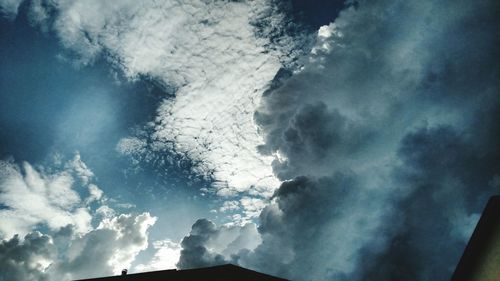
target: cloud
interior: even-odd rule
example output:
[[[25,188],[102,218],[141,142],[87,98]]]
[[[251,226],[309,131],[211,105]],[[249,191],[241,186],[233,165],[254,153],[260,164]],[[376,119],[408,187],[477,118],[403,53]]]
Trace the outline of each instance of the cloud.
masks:
[[[488,196],[498,192],[498,89],[498,3],[491,1],[379,1],[359,1],[345,8],[333,22],[318,29],[310,54],[295,60],[307,47],[298,51],[311,37],[279,36],[288,19],[268,2],[135,2],[129,1],[114,5],[97,1],[54,2],[32,16],[50,14],[50,9],[57,10],[56,18],[39,17],[38,23],[51,27],[64,46],[76,54],[83,64],[90,63],[102,55],[131,79],[147,78],[160,84],[171,95],[159,105],[156,118],[139,134],[121,141],[116,148],[126,154],[147,154],[142,159],[152,159],[172,150],[181,159],[188,159],[193,172],[215,181],[213,192],[224,197],[240,195],[250,200],[238,200],[253,217],[263,205],[251,199],[274,196],[272,201],[260,212],[258,233],[254,224],[217,226],[206,220],[197,220],[188,236],[183,239],[179,267],[186,268],[233,261],[252,268],[298,280],[328,280],[335,278],[342,280],[402,279],[409,280],[447,279]],[[269,23],[270,28],[255,26],[258,21]],[[234,214],[234,221],[242,220],[242,214]]]
[[[8,240],[4,240],[0,241],[0,267],[3,269],[0,273],[0,280],[24,280],[28,281],[35,280],[49,280],[47,275],[45,273],[50,262],[54,257],[56,252],[51,237],[44,235],[39,232],[33,232],[28,234],[22,239],[17,235]]]
[[[192,1],[148,1],[139,3],[132,1],[122,1],[112,4],[95,1],[33,1],[30,8],[32,21],[46,29],[54,31],[63,46],[77,56],[77,60],[84,64],[91,63],[102,56],[132,80],[144,77],[153,80],[175,96],[163,100],[157,111],[157,116],[145,129],[148,133],[145,138],[127,137],[118,143],[117,149],[126,154],[148,153],[160,155],[171,151],[192,162],[192,171],[214,182],[215,192],[222,196],[231,196],[243,192],[270,195],[279,184],[272,172],[270,164],[273,158],[259,154],[255,147],[263,143],[253,120],[253,114],[262,94],[281,66],[290,64],[301,52],[300,46],[307,46],[308,37],[297,24],[287,23],[289,28],[279,29],[287,20],[280,5],[272,1],[234,2]],[[261,21],[267,21],[271,25],[261,25]]]
[[[240,209],[240,205],[239,201],[224,201],[223,205],[219,209],[220,212],[222,212],[238,210]]]
[[[111,275],[116,275],[124,268],[129,267],[139,252],[147,248],[148,242],[148,229],[157,220],[148,213],[133,216],[129,214],[124,214],[108,219],[104,219],[98,227],[82,235],[77,234],[73,225],[69,225],[50,235],[36,231],[28,233],[22,240],[17,234],[9,240],[1,240],[0,245],[0,266],[2,270],[0,274],[0,280],[70,280]]]
[[[182,248],[177,266],[182,269],[191,268],[203,267],[224,264],[232,260],[242,250],[246,251],[254,249],[261,241],[254,223],[249,223],[243,226],[224,226],[218,227],[213,223],[205,219],[199,219],[192,227],[190,234],[183,239],[181,243]]]
[[[168,239],[164,240],[160,240],[153,243],[153,247],[156,251],[152,259],[146,264],[140,264],[135,266],[135,270],[139,272],[160,270],[171,269],[176,268],[176,264],[179,260],[181,248],[179,244],[172,241]]]
[[[342,280],[357,270],[357,263],[361,258],[361,250],[369,244],[372,248],[383,247],[385,239],[376,235],[385,232],[381,218],[390,219],[390,206],[385,206],[380,197],[385,194],[375,189],[368,191],[357,183],[354,175],[337,174],[331,177],[324,177],[317,180],[301,177],[283,183],[275,193],[273,202],[264,208],[260,215],[260,224],[257,233],[248,236],[260,242],[253,247],[240,247],[229,255],[223,255],[223,251],[219,248],[211,246],[211,241],[217,238],[225,228],[218,228],[211,222],[204,220],[194,223],[192,233],[183,240],[179,266],[183,268],[217,264],[232,261],[241,265],[271,274],[299,280]],[[231,230],[238,229],[234,225]]]
[[[110,218],[106,218],[102,220],[97,228],[81,237],[73,239],[69,247],[59,261],[55,262],[50,269],[53,278],[63,278],[67,280],[114,275],[118,274],[123,268],[128,268],[132,263],[139,252],[146,249],[148,245],[148,230],[157,220],[148,213],[144,213],[139,215],[123,214]]]
[[[403,140],[399,153],[405,164],[396,173],[403,184],[411,187],[414,191],[397,205],[401,216],[401,227],[395,230],[393,241],[406,241],[402,243],[392,243],[382,256],[369,262],[368,275],[380,278],[392,278],[412,280],[425,280],[431,276],[439,281],[448,279],[463,250],[465,242],[469,239],[489,196],[497,194],[500,190],[489,184],[495,176],[500,165],[498,160],[499,152],[492,142],[499,131],[498,126],[493,124],[498,115],[498,103],[491,107],[497,112],[490,112],[483,107],[482,113],[475,115],[483,125],[463,128],[465,131],[474,130],[474,135],[465,134],[461,129],[445,126],[419,129],[407,135]],[[393,264],[399,264],[396,269]]]
[[[498,186],[494,184],[499,166],[498,142],[499,82],[496,76],[499,70],[498,37],[494,35],[498,19],[495,15],[500,7],[491,0],[480,4],[463,1],[448,3],[437,1],[360,1],[357,5],[344,9],[334,22],[319,29],[315,45],[301,70],[277,78],[272,89],[266,92],[255,115],[255,119],[266,143],[258,148],[263,154],[277,156],[273,164],[273,171],[283,183],[260,215],[259,234],[263,242],[254,249],[237,253],[233,260],[244,266],[297,280],[447,280],[455,266],[476,221],[489,196],[499,193]],[[205,232],[211,236],[218,229],[210,229]],[[207,237],[198,245],[206,245]]]
[[[325,103],[318,101],[311,104],[305,104],[299,107],[295,113],[289,120],[283,119],[282,123],[277,128],[278,132],[270,132],[267,145],[259,147],[265,152],[278,153],[283,157],[272,162],[278,178],[284,180],[292,178],[297,174],[320,175],[329,174],[331,170],[336,168],[342,163],[341,159],[347,161],[355,155],[375,134],[374,129],[339,113],[339,109],[329,110]],[[259,111],[256,115],[258,122],[265,123],[264,118]]]
[[[183,239],[181,244],[182,246],[181,256],[177,265],[180,268],[190,268],[205,267],[215,265],[225,264],[226,262],[223,256],[217,253],[213,253],[208,249],[206,245],[210,240],[212,235],[216,234],[217,230],[215,224],[205,219],[200,219],[193,224],[192,229],[189,236],[187,236]]]
[[[88,174],[83,174],[80,165],[77,169],[69,164],[66,169],[51,173],[46,173],[42,170],[38,170],[25,161],[21,167],[11,161],[0,161],[0,203],[2,207],[0,214],[1,221],[0,232],[2,237],[10,237],[16,234],[26,235],[35,225],[44,224],[54,230],[70,224],[75,225],[77,232],[84,233],[90,230],[91,214],[75,189],[75,178],[73,173],[83,176],[84,181],[88,180]],[[94,185],[93,189],[95,193],[99,189]],[[74,165],[74,160],[69,163]]]
[[[93,183],[93,173],[82,160],[78,153],[74,158],[66,161],[60,158],[52,165],[34,167],[25,161],[20,168],[13,160],[0,162],[0,228],[1,232],[0,241],[0,280],[69,280],[117,274],[124,268],[130,267],[139,252],[148,247],[148,231],[157,219],[148,213],[136,214],[119,214],[110,207],[103,191]],[[89,195],[82,198],[80,193]]]
[[[24,0],[2,0],[0,3],[0,16],[2,16],[9,19],[14,19],[17,14],[18,9],[21,4]]]
[[[29,16],[33,24],[56,35],[71,57],[83,64],[90,64],[103,57],[130,80],[146,79],[158,84],[171,96],[163,100],[159,106],[156,118],[144,128],[146,135],[126,137],[117,144],[117,150],[124,154],[132,156],[133,161],[153,161],[162,165],[163,161],[154,161],[167,153],[177,154],[173,161],[180,162],[188,160],[193,171],[204,178],[214,181],[215,193],[221,196],[234,196],[240,193],[269,196],[279,184],[270,165],[274,157],[260,154],[255,147],[264,143],[253,120],[253,114],[269,84],[282,67],[293,69],[301,65],[297,58],[308,52],[315,40],[310,28],[300,17],[294,15],[293,6],[271,0],[225,2],[187,1],[149,1],[138,3],[130,0],[111,4],[98,1],[50,1],[38,0],[29,2]]]
[[[93,173],[81,159],[80,153],[76,153],[73,159],[66,164],[66,168],[72,170],[83,182],[83,184],[88,184],[89,180],[93,178],[94,174]]]
[[[245,215],[245,219],[250,220],[259,216],[259,215],[262,210],[266,205],[267,201],[258,198],[246,197],[242,197],[240,200],[241,205],[243,209],[243,214]]]

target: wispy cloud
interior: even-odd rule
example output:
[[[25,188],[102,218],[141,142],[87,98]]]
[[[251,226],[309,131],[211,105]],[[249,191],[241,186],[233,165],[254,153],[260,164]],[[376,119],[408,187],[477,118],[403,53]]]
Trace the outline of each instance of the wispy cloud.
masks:
[[[41,171],[37,171],[34,167],[25,161],[21,167],[12,162],[6,161],[0,162],[0,203],[3,207],[0,211],[1,224],[0,231],[3,237],[10,237],[16,234],[24,235],[38,224],[45,224],[54,230],[70,224],[74,225],[77,232],[84,233],[90,230],[91,216],[86,203],[74,188],[78,186],[87,189],[95,194],[101,191],[96,185],[87,185],[92,174],[86,167],[77,153],[74,159],[68,162],[65,168],[57,172],[47,174]],[[81,179],[83,186],[74,182]]]

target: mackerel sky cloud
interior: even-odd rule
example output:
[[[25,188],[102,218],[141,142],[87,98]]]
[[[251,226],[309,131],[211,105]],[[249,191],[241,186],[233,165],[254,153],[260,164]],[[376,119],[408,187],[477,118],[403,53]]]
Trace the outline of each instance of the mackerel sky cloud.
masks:
[[[448,280],[489,197],[500,192],[499,110],[498,16],[500,5],[494,1],[286,1],[268,0],[246,1],[130,1],[0,0],[0,147],[0,269],[0,280],[68,280],[117,274],[124,268],[137,272],[173,268],[189,268],[231,263],[293,280]]]
[[[62,2],[56,4],[62,13],[54,20],[53,27],[63,45],[78,54],[82,63],[89,63],[102,53],[111,53],[107,58],[129,79],[137,79],[143,75],[173,89],[175,98],[162,101],[157,110],[157,116],[150,124],[152,132],[146,153],[161,153],[165,150],[172,150],[194,162],[193,171],[214,180],[215,191],[222,196],[236,195],[241,192],[270,195],[278,184],[270,165],[272,158],[258,154],[255,148],[263,142],[253,121],[253,114],[265,89],[280,67],[279,55],[265,50],[268,39],[256,37],[251,21],[258,20],[260,10],[266,9],[266,3],[257,1],[253,3],[187,1],[144,2],[139,4],[134,2],[106,3],[95,2]],[[32,20],[48,25],[45,15],[49,12],[38,6]],[[134,153],[135,151],[120,149],[126,153]]]

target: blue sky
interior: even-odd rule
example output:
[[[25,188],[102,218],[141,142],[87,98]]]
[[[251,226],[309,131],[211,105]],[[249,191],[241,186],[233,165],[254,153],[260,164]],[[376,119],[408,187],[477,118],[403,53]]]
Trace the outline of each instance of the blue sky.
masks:
[[[186,222],[209,212],[207,201],[196,197],[198,187],[188,187],[187,179],[173,168],[172,175],[161,175],[146,168],[139,170],[117,152],[115,148],[119,140],[129,134],[135,126],[140,126],[151,119],[154,114],[156,104],[165,93],[146,81],[129,82],[113,74],[112,69],[103,62],[99,62],[87,67],[76,67],[69,61],[61,58],[64,51],[55,39],[31,27],[25,17],[18,17],[15,22],[4,21],[2,25],[2,42],[2,81],[1,85],[2,103],[2,138],[1,155],[3,160],[10,157],[19,162],[24,161],[40,164],[50,163],[55,155],[65,158],[72,158],[77,151],[86,163],[92,168],[98,183],[112,197],[127,203],[133,200],[132,204],[137,205],[138,210],[148,210],[185,216],[184,230],[167,230],[179,240],[192,223]],[[190,205],[186,211],[184,205]]]
[[[125,267],[134,272],[172,268],[188,268],[230,263],[295,280],[425,280],[448,280],[488,198],[500,192],[499,108],[498,5],[491,0],[473,4],[466,1],[282,1],[266,0],[233,2],[215,1],[84,1],[0,0],[0,268],[0,280],[67,280],[117,274]]]
[[[167,94],[148,81],[130,82],[116,75],[105,62],[99,61],[90,66],[81,67],[73,65],[70,58],[62,59],[64,51],[56,40],[48,34],[44,34],[30,26],[25,16],[20,16],[14,21],[2,20],[1,34],[3,39],[0,48],[2,55],[0,92],[1,96],[1,159],[12,159],[16,164],[25,161],[39,165],[52,166],[54,157],[71,159],[77,152],[95,174],[96,182],[108,196],[116,200],[117,204],[132,205],[134,212],[148,211],[154,214],[162,214],[150,236],[180,240],[189,230],[193,221],[200,217],[212,218],[210,200],[200,196],[198,189],[209,183],[200,182],[194,187],[177,167],[171,167],[168,174],[159,172],[146,166],[139,169],[114,149],[120,138],[127,136],[134,128],[142,125],[153,117],[157,102]]]

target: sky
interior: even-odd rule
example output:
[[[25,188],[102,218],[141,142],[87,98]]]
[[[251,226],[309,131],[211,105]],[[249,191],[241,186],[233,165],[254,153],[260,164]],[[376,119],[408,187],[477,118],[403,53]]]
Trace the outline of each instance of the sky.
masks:
[[[294,0],[214,1],[190,0],[103,1],[95,0],[0,0],[0,281],[69,280],[119,274],[125,268],[131,273],[174,268],[185,269],[230,263],[292,280],[406,280],[410,281],[449,280],[489,197],[500,193],[500,66],[499,1],[433,0],[310,1]]]

